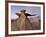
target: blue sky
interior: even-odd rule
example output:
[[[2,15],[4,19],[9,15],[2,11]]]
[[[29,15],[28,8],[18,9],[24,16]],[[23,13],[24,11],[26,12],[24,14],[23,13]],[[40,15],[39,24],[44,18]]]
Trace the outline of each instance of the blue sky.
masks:
[[[23,9],[27,11],[25,12],[32,14],[36,14],[36,16],[40,16],[41,12],[41,8],[36,6],[19,6],[11,5],[11,13],[12,17],[11,18],[15,19],[13,18],[17,18],[17,17],[16,13],[19,12],[21,11],[19,10],[23,10]]]

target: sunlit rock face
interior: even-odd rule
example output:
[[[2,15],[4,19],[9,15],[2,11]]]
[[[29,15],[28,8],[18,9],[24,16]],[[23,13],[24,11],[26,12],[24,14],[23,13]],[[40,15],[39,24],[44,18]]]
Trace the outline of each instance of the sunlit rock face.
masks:
[[[36,30],[41,28],[40,27],[39,22],[31,22],[31,20],[29,20],[27,16],[33,16],[35,15],[31,15],[27,13],[26,14],[24,10],[22,11],[20,12],[22,13],[17,13],[17,14],[19,17],[15,20],[10,21],[12,22],[12,26],[11,24],[12,28],[11,29],[12,31],[23,30],[35,30],[36,28]]]

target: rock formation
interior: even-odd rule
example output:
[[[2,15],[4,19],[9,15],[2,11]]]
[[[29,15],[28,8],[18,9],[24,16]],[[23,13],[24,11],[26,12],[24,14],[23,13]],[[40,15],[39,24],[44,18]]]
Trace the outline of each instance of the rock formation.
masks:
[[[18,30],[31,30],[32,29],[32,25],[28,18],[28,16],[35,16],[30,14],[26,13],[25,14],[26,10],[21,10],[20,12],[22,13],[16,13],[16,15],[20,16],[18,17],[20,18],[16,19],[15,24],[15,29]]]

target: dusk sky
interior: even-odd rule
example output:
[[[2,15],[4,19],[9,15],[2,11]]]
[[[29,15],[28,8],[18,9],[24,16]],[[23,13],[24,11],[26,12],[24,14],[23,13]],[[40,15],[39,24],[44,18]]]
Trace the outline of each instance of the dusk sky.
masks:
[[[14,19],[18,18],[16,14],[17,12],[18,14],[21,10],[25,9],[23,10],[26,10],[26,12],[32,14],[36,14],[36,16],[40,16],[41,12],[41,8],[36,6],[19,6],[11,5],[11,19]]]

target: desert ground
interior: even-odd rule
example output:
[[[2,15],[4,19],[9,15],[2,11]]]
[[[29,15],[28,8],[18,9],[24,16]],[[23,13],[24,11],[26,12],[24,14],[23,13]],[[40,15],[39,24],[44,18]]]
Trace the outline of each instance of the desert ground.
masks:
[[[16,22],[18,19],[13,19],[11,20],[11,31],[19,31],[19,30],[39,30],[40,29],[40,26],[41,24],[40,24],[40,20],[36,18],[33,19],[31,18],[29,20],[31,24],[28,26],[28,22],[27,25],[25,25],[21,27],[20,25],[17,25],[17,22]],[[26,26],[28,26],[27,28]],[[30,29],[28,29],[29,27]],[[18,29],[21,28],[21,29]],[[17,27],[17,26],[19,26]],[[18,27],[19,27],[19,28]],[[32,29],[31,29],[32,28]]]

